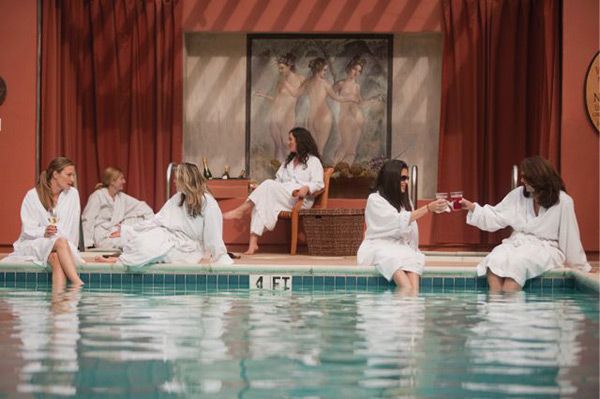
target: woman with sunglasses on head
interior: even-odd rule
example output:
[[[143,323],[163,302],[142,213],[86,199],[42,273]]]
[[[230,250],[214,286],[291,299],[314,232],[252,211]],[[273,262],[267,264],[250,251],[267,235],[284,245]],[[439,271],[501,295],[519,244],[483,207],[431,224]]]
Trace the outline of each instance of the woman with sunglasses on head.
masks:
[[[1,261],[4,262],[31,262],[42,265],[49,264],[52,270],[52,281],[53,287],[58,288],[65,285],[67,279],[75,286],[84,284],[77,273],[77,264],[83,262],[78,252],[80,205],[79,193],[75,187],[75,163],[66,157],[57,157],[49,163],[48,168],[41,173],[35,187],[27,192],[21,207],[21,220],[22,224],[21,233],[17,241],[13,245],[15,251]]]
[[[172,196],[152,219],[130,226],[122,225],[123,253],[117,258],[96,258],[97,261],[113,263],[118,261],[129,266],[143,266],[153,262],[186,263],[197,263],[210,255],[213,264],[233,264],[232,260],[228,255],[222,236],[222,214],[216,201],[207,190],[205,179],[197,166],[190,163],[184,163],[177,166],[175,174],[176,194]]]
[[[155,215],[152,210],[146,203],[128,195],[122,191],[126,182],[123,172],[118,168],[110,166],[106,168],[103,174],[102,182],[97,184],[94,191],[90,196],[82,214],[82,222],[85,247],[93,247],[107,249],[117,249],[122,247],[121,236],[121,225],[127,224],[129,225],[149,219]]]
[[[490,290],[510,292],[521,290],[527,280],[538,276],[551,269],[565,265],[587,271],[591,270],[581,243],[572,199],[567,193],[562,179],[550,162],[538,156],[523,159],[520,166],[522,187],[518,187],[507,194],[501,202],[494,206],[487,205],[483,206],[465,199],[461,200],[462,208],[468,210],[467,223],[483,230],[493,232],[509,226],[513,229],[512,235],[494,248],[478,266],[478,276],[486,275]]]
[[[357,261],[359,265],[374,265],[381,274],[389,281],[394,281],[398,287],[415,292],[419,290],[419,277],[423,271],[425,258],[418,248],[418,227],[416,221],[430,212],[441,213],[449,206],[445,199],[439,199],[415,210],[409,199],[408,186],[408,165],[402,160],[390,160],[385,162],[378,175],[376,182],[376,192],[369,195],[365,211],[366,227],[365,237],[359,248],[357,255]]]

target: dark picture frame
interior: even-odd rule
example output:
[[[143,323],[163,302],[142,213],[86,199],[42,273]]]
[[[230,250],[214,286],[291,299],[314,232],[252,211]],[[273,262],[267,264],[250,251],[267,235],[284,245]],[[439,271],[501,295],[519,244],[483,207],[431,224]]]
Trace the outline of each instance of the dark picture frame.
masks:
[[[366,164],[373,159],[391,156],[391,110],[392,88],[393,35],[381,34],[248,34],[247,40],[246,129],[246,171],[252,178],[260,181],[273,177],[277,167],[287,153],[287,134],[292,127],[301,126],[310,130],[318,145],[324,165],[334,165],[340,162]]]

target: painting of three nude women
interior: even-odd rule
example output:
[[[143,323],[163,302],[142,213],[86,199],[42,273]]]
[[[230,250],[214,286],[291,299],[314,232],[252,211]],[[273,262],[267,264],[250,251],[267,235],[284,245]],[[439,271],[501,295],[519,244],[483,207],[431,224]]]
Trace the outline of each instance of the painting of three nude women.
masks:
[[[390,119],[392,35],[248,35],[247,138],[247,168],[253,177],[259,181],[273,176],[273,165],[278,165],[287,155],[287,140],[289,131],[296,126],[307,128],[313,134],[324,164],[331,165],[344,162],[350,165],[354,163],[366,163],[374,158],[390,155]]]

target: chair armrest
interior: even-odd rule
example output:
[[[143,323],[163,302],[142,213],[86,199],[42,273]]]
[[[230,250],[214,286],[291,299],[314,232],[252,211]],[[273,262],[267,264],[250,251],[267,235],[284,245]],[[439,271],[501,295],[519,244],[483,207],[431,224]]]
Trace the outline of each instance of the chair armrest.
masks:
[[[281,211],[278,216],[284,218],[288,219],[292,218],[293,215],[298,215],[300,210],[301,210],[304,203],[304,199],[303,198],[299,198],[292,209],[289,211]]]

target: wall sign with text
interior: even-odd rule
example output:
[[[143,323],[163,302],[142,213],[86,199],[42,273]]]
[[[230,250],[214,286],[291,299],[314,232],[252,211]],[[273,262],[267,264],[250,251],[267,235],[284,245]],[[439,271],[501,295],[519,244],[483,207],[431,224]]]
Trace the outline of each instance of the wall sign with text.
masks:
[[[589,66],[586,74],[585,85],[585,99],[587,114],[595,128],[597,132],[600,132],[600,65],[599,56],[600,52],[597,52]]]

